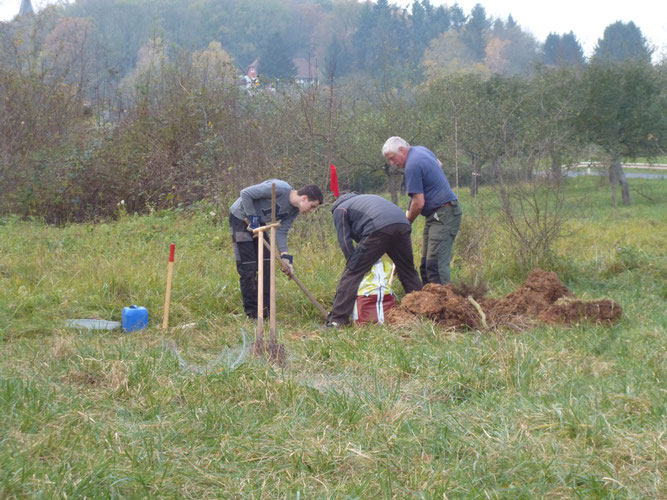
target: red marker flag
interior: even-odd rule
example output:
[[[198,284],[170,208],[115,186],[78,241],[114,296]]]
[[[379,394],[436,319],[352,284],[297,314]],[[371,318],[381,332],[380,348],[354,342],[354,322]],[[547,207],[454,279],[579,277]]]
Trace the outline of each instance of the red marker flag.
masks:
[[[333,164],[330,164],[330,186],[331,190],[333,193],[334,197],[339,197],[339,192],[338,179],[337,175],[336,168]]]

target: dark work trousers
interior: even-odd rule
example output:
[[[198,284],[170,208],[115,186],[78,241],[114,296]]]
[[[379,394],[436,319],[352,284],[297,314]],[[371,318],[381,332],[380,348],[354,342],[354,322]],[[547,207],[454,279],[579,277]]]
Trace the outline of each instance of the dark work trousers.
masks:
[[[253,234],[247,230],[248,223],[230,214],[229,221],[237,270],[240,278],[240,286],[245,314],[251,318],[257,318],[258,296],[257,282],[258,274],[258,247],[259,237],[253,239]],[[264,317],[268,317],[270,294],[270,252],[265,246],[264,251],[264,287],[263,291],[264,309]],[[269,231],[265,231],[264,236],[266,241],[270,243],[268,236]]]
[[[411,241],[411,226],[407,224],[397,223],[382,228],[361,240],[356,246],[347,263],[336,290],[336,294],[329,320],[341,325],[348,324],[358,293],[359,286],[364,276],[381,257],[386,253],[396,265],[397,273],[406,293],[421,290],[422,284],[415,269]]]
[[[431,215],[426,218],[423,235],[423,251],[420,267],[421,278],[424,284],[431,283],[446,284],[451,281],[450,266],[453,245],[461,224],[462,214],[458,201],[454,200],[450,203],[439,208]]]

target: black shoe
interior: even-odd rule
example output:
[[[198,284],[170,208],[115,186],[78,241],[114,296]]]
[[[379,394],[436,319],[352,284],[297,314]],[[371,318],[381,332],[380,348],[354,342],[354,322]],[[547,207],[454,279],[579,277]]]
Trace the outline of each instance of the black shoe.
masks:
[[[326,323],[326,328],[331,328],[336,329],[341,327],[342,326],[338,323],[333,321],[329,321],[329,319]]]

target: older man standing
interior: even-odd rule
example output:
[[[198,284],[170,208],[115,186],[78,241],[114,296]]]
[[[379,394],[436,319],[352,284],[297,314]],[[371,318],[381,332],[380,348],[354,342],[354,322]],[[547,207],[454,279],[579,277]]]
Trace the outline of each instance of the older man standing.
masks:
[[[411,224],[420,214],[426,217],[423,239],[423,253],[420,265],[420,274],[424,283],[436,283],[445,284],[451,282],[450,266],[453,244],[461,224],[462,212],[456,195],[452,190],[442,168],[442,164],[429,149],[421,146],[410,146],[404,139],[395,136],[389,138],[383,146],[382,153],[391,164],[404,169],[406,189],[411,199],[407,218]]]

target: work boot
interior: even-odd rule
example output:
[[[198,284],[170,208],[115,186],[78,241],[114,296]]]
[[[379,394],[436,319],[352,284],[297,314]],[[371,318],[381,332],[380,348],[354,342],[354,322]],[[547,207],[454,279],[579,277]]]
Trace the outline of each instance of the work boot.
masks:
[[[329,313],[327,317],[327,318],[325,326],[327,328],[331,328],[335,329],[339,328],[344,325],[340,323],[332,320],[332,313]]]

